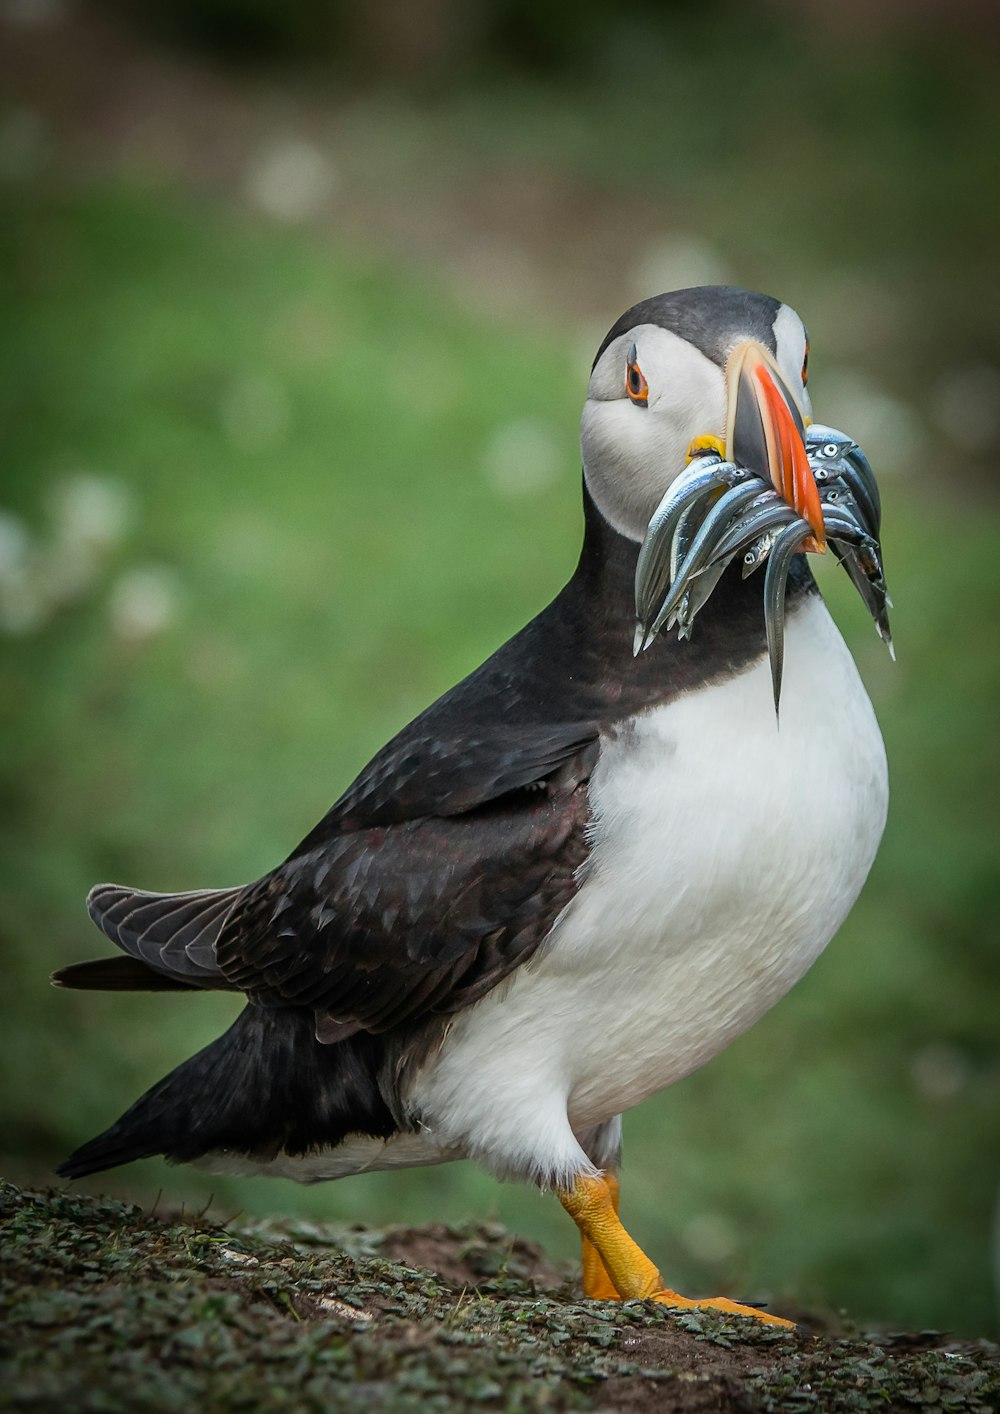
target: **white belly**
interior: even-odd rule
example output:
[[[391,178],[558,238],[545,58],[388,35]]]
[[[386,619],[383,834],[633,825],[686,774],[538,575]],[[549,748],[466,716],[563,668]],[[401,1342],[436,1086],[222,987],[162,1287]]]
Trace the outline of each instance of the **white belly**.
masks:
[[[592,851],[581,890],[562,915],[538,957],[455,1021],[437,1055],[416,1078],[411,1099],[431,1143],[466,1150],[495,1171],[555,1180],[586,1166],[574,1135],[636,1104],[705,1063],[775,1004],[814,961],[849,912],[870,869],[884,825],[888,798],[886,764],[879,728],[851,656],[818,595],[800,603],[787,624],[780,730],[775,721],[766,659],[734,679],[697,691],[641,716],[603,746],[591,785]]]

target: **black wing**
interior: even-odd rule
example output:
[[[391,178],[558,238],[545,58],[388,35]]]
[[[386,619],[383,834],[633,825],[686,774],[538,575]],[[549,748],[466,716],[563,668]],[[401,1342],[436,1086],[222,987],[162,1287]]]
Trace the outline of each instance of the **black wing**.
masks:
[[[179,947],[154,916],[169,917],[174,901],[143,899],[133,928],[115,921],[131,914],[129,891],[107,890],[107,916],[94,918],[120,946],[162,973],[207,985],[238,987],[262,1004],[313,1007],[319,1033],[331,1040],[356,1030],[383,1031],[430,1011],[452,1012],[476,1000],[533,953],[578,887],[579,869],[587,857],[588,784],[602,722],[648,701],[648,685],[637,680],[625,694],[621,685],[651,668],[631,655],[621,594],[630,595],[631,566],[624,567],[620,595],[609,595],[601,583],[587,604],[579,574],[536,619],[386,745],[283,865],[235,896],[201,904],[212,923],[207,933],[185,911],[185,946]],[[196,934],[197,957],[189,955]]]
[[[337,1040],[359,1029],[381,1033],[430,1011],[453,1012],[476,1000],[533,953],[577,888],[578,872],[586,857],[587,783],[595,750],[583,749],[543,780],[506,792],[470,811],[348,831],[300,852],[249,890],[224,925],[216,949],[216,962],[226,979],[261,1004],[309,1006],[315,1010],[320,1039]]]
[[[359,1029],[380,1033],[426,1013],[457,1011],[484,994],[534,952],[578,887],[579,871],[587,856],[588,784],[600,733],[595,702],[572,688],[580,656],[575,630],[581,617],[568,589],[520,633],[389,742],[283,865],[247,890],[220,932],[215,959],[225,979],[262,1004],[311,1006],[317,1013],[317,1034],[332,1041]]]

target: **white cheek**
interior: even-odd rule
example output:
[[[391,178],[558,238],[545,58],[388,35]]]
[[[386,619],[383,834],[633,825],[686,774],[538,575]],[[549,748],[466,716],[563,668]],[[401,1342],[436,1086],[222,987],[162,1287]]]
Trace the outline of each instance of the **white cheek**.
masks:
[[[723,437],[726,423],[725,388],[723,370],[699,353],[696,358],[688,358],[680,365],[664,371],[660,393],[650,399],[649,411],[661,425],[669,425],[675,439],[683,441],[685,454],[692,438],[708,434]]]
[[[641,542],[652,514],[668,485],[685,468],[687,448],[694,437],[705,434],[723,435],[725,422],[725,392],[722,372],[715,364],[676,335],[655,326],[641,326],[608,348],[595,370],[580,426],[584,468],[590,493],[606,518],[621,533]],[[633,405],[624,393],[625,349],[634,339],[637,346],[637,358],[651,391],[648,408]]]
[[[641,539],[658,498],[652,488],[665,487],[684,465],[683,453],[678,463],[675,439],[669,435],[657,435],[659,419],[654,411],[633,406],[626,398],[611,402],[587,402],[583,410],[581,428],[584,468],[591,494],[604,515],[619,532],[635,539]]]

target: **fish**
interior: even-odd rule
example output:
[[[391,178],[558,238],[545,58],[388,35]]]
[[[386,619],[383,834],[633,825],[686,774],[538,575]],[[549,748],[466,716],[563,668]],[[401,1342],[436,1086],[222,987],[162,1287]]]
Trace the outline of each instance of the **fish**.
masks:
[[[636,592],[636,615],[640,623],[647,623],[651,618],[654,603],[659,600],[674,577],[669,568],[674,535],[685,511],[703,498],[735,485],[751,477],[751,473],[723,460],[718,454],[713,453],[697,457],[671,484],[650,520],[637,563],[635,580]]]
[[[743,579],[766,563],[763,607],[776,716],[779,711],[784,649],[784,602],[788,574],[795,555],[810,546],[813,530],[765,478],[711,451],[697,456],[671,484],[652,516],[637,560],[635,654],[647,649],[659,633],[676,629],[680,639],[690,639],[698,612],[704,607],[729,565],[739,556]],[[891,656],[895,657],[887,610],[893,605],[885,581],[881,541],[882,502],[870,463],[857,442],[846,434],[824,424],[811,423],[805,432],[806,457],[817,483],[824,529],[834,554],[856,588]]]
[[[742,577],[746,578],[765,563],[778,537],[780,530],[776,528],[766,532],[758,538],[744,554],[743,559]]]
[[[764,589],[764,618],[771,672],[775,714],[779,718],[784,652],[784,605],[788,574],[794,557],[800,550],[804,541],[812,533],[809,524],[801,516],[796,518],[780,532],[767,561]]]
[[[736,515],[746,507],[752,499],[758,495],[763,484],[758,477],[749,476],[749,484],[739,484],[726,491],[711,507],[696,534],[670,589],[650,627],[650,634],[654,636],[677,606],[690,578],[707,565],[721,531],[728,528]]]

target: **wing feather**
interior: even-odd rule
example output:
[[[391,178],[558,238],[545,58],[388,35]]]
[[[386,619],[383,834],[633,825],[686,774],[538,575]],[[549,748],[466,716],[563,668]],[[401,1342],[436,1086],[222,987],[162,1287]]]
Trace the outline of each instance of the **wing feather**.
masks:
[[[295,857],[247,891],[225,922],[216,945],[217,964],[229,982],[263,1005],[308,1005],[317,1012],[319,1034],[339,1038],[349,1027],[379,1034],[431,1011],[451,1012],[476,1000],[533,953],[576,890],[579,870],[587,855],[588,782],[593,752],[578,753],[575,767],[535,790],[514,792],[462,816],[432,817],[343,833]]]
[[[215,944],[225,920],[241,893],[239,888],[197,891],[183,894],[157,894],[112,884],[101,884],[92,889],[87,901],[88,910],[93,921],[122,951],[166,976],[188,984],[212,987],[228,985],[215,960]]]

